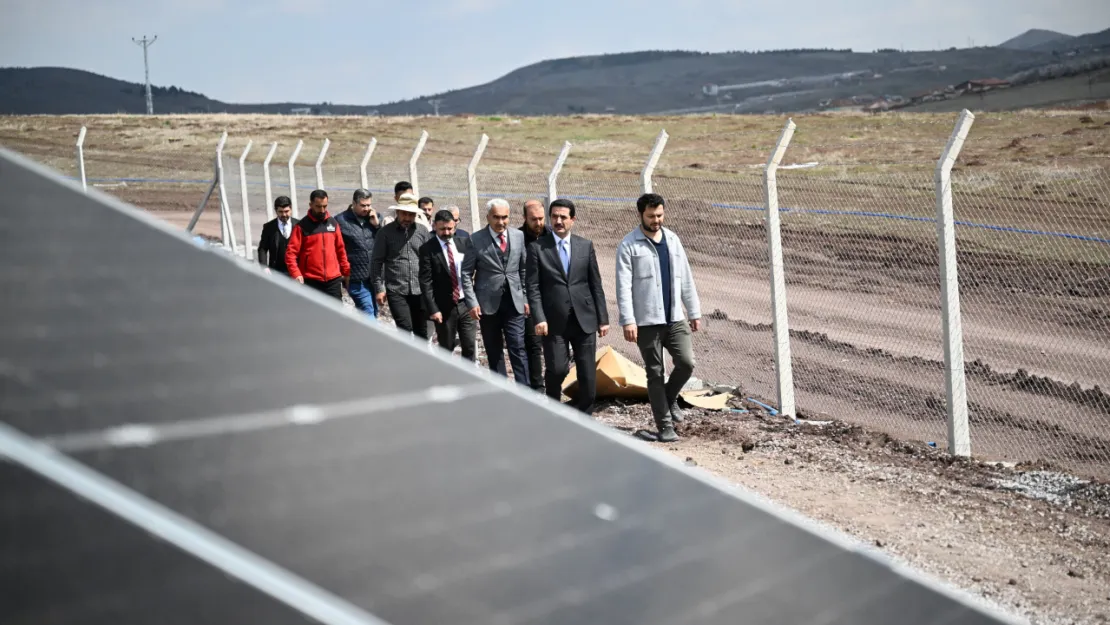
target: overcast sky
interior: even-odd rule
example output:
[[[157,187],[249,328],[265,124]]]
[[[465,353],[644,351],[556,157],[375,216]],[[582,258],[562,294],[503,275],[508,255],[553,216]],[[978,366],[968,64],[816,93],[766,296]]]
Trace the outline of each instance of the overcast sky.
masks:
[[[863,52],[885,47],[913,49],[996,44],[1033,27],[1078,34],[1110,28],[1110,0],[796,0],[792,2],[725,0],[184,0],[0,0],[0,66],[67,66],[138,82],[143,80],[142,51],[130,38],[157,34],[158,40],[150,49],[152,83],[163,86],[175,85],[228,102],[290,101],[376,104],[485,83],[521,66],[550,58],[651,49],[716,51],[809,47],[852,48]]]

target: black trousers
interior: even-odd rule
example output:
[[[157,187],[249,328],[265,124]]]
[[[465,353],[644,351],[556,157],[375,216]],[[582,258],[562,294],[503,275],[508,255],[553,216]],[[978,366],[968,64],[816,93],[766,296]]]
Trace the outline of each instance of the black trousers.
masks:
[[[342,300],[342,276],[328,281],[322,281],[305,278],[303,283],[308,286],[324,293],[337,299]]]
[[[480,327],[488,361],[489,369],[503,375],[507,375],[504,351],[507,346],[515,382],[527,386],[529,382],[529,373],[527,357],[524,341],[525,316],[517,311],[507,287],[503,294],[499,310],[493,314],[481,314]]]
[[[477,322],[471,318],[464,299],[461,300],[450,309],[441,311],[444,321],[434,324],[439,346],[450,352],[454,351],[455,347],[461,345],[461,353],[463,358],[472,361],[476,361],[476,344]]]
[[[529,376],[529,386],[536,391],[545,389],[544,372],[544,337],[535,335],[535,323],[531,317],[526,317],[525,322],[525,344],[528,358]]]
[[[425,339],[429,338],[428,329],[429,323],[423,309],[423,303],[420,295],[401,295],[387,291],[387,300],[391,315],[397,328],[411,333],[420,338]]]
[[[546,369],[546,394],[557,401],[561,401],[562,384],[569,372],[571,349],[576,369],[576,375],[578,388],[577,397],[572,405],[585,414],[592,416],[596,397],[596,333],[587,333],[583,331],[575,315],[572,311],[562,335],[550,335],[543,337],[543,344]]]

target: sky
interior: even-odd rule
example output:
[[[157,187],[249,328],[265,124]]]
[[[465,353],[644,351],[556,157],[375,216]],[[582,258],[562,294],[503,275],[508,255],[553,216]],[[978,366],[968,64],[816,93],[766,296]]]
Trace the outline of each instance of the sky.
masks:
[[[917,50],[996,44],[1034,27],[1078,35],[1110,28],[1110,0],[796,0],[789,2],[722,0],[83,0],[0,0],[0,66],[56,66],[78,68],[133,82],[143,82],[143,51],[131,39],[158,35],[149,51],[152,84],[185,88],[222,101],[239,103],[291,101],[370,105],[423,96],[487,82],[525,65],[552,58],[654,49],[716,51],[794,48],[851,48],[863,52],[887,47]]]

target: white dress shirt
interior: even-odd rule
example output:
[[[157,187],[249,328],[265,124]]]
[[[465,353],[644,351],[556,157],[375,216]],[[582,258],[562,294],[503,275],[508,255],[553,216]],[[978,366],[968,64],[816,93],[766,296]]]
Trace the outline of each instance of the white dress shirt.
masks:
[[[291,233],[291,221],[282,222],[281,220],[278,220],[279,231],[287,240]]]
[[[458,278],[460,292],[462,287],[462,270],[461,268],[464,254],[460,253],[453,239],[447,243],[437,236],[437,240],[439,240],[446,261],[450,264],[450,259],[448,259],[447,251],[449,245],[454,259],[456,275]]]
[[[565,268],[569,270],[569,266],[571,257],[571,247],[569,239],[569,231],[564,239],[557,234],[553,232],[556,244],[556,248],[559,255],[560,263],[562,260],[564,251],[567,259],[567,264]]]

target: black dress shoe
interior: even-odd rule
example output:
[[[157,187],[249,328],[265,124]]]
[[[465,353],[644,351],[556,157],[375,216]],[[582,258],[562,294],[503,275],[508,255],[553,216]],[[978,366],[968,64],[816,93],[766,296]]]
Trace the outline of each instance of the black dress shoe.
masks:
[[[674,422],[682,422],[684,419],[684,414],[680,408],[677,399],[670,403],[669,409],[671,417]]]

